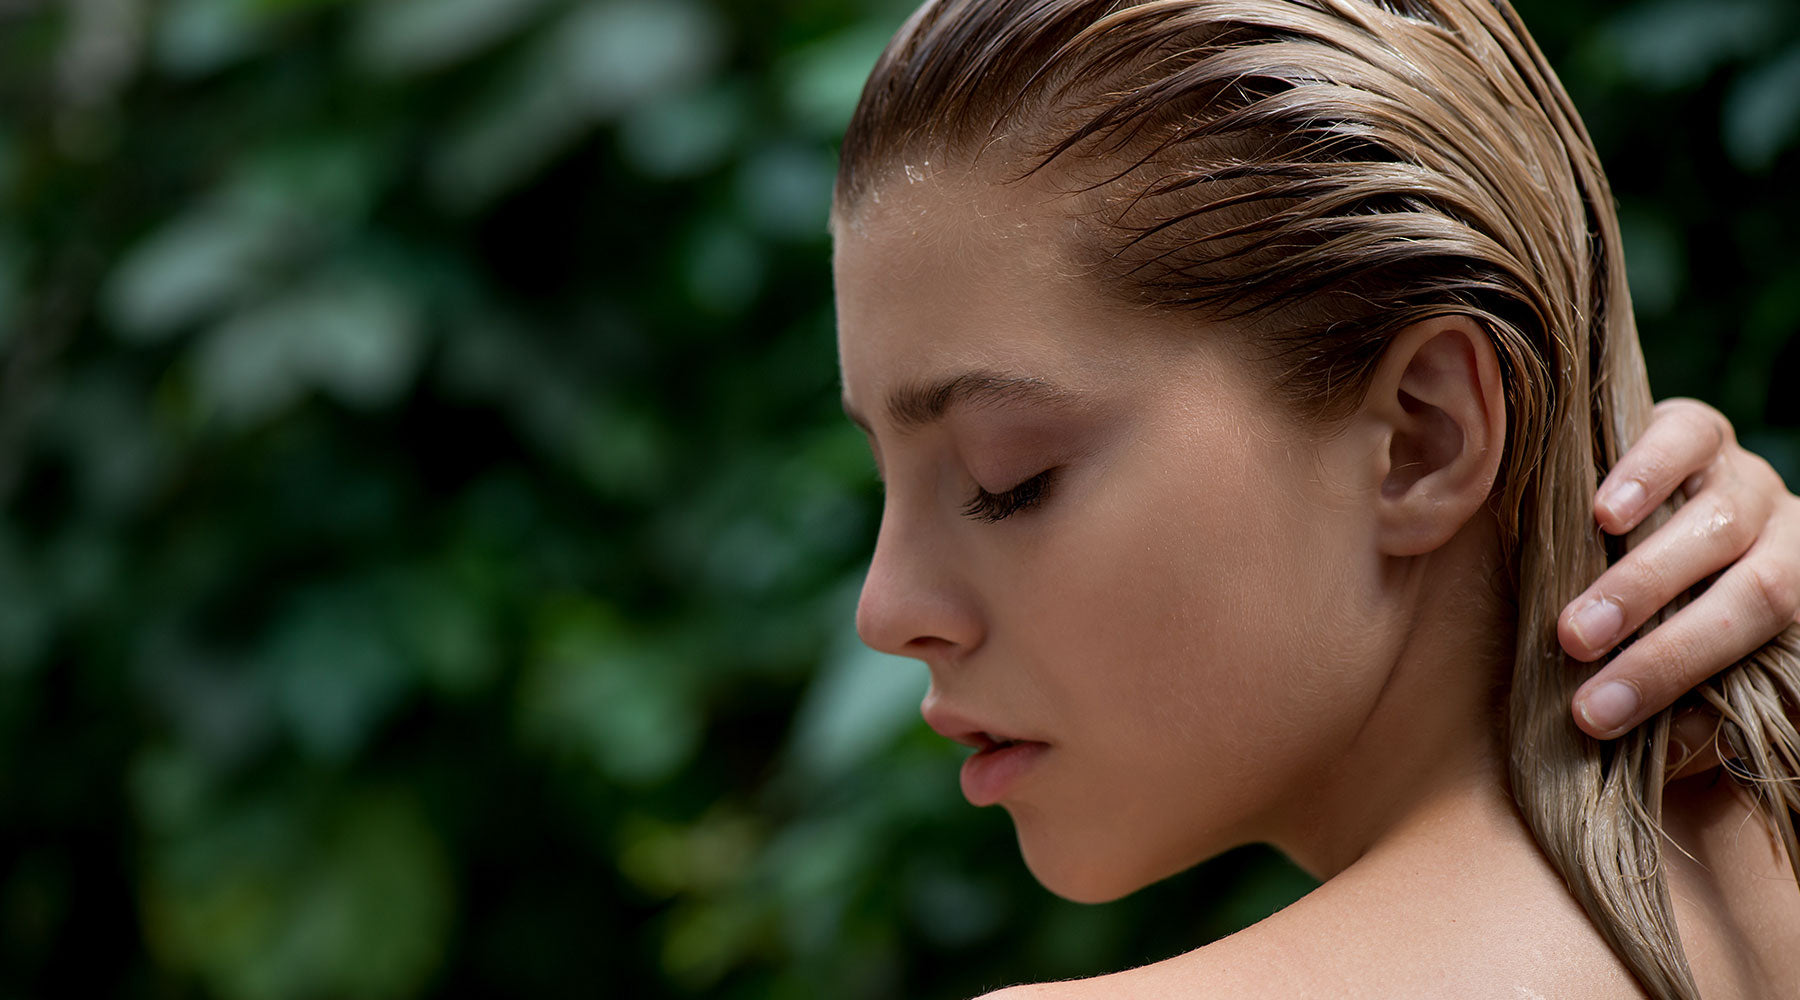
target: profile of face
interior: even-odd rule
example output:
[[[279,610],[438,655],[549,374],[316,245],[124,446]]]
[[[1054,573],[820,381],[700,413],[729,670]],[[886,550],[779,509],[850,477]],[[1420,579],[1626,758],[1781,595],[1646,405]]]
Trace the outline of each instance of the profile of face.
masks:
[[[1390,599],[1377,506],[1364,501],[1383,486],[1365,439],[1308,424],[1273,396],[1240,335],[1183,313],[1133,308],[1105,299],[1063,259],[1070,218],[1051,196],[942,171],[922,178],[910,169],[838,223],[834,263],[845,408],[867,432],[887,491],[879,537],[858,610],[858,632],[872,648],[924,661],[932,678],[923,713],[936,730],[979,749],[964,770],[964,792],[977,804],[1000,803],[1012,816],[1027,865],[1049,890],[1080,901],[1110,900],[1244,842],[1275,840],[1310,822],[1308,789],[1347,778],[1342,772],[1404,639],[1404,605]]]

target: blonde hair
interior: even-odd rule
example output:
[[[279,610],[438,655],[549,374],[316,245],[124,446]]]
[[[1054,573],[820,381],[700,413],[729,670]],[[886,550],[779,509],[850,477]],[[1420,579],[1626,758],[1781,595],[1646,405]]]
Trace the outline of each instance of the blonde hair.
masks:
[[[1573,725],[1567,706],[1586,672],[1559,648],[1555,617],[1625,546],[1600,534],[1589,511],[1598,478],[1647,424],[1652,401],[1635,331],[1611,194],[1586,131],[1559,82],[1505,0],[947,0],[925,4],[896,35],[871,75],[843,142],[833,220],[845,218],[899,165],[935,156],[989,166],[1005,183],[1049,174],[1074,180],[1084,223],[1072,252],[1099,287],[1127,302],[1201,312],[1245,325],[1268,345],[1273,383],[1301,410],[1325,420],[1355,404],[1392,334],[1431,315],[1467,314],[1488,330],[1503,370],[1509,418],[1508,449],[1493,498],[1518,619],[1506,728],[1512,793],[1534,835],[1599,929],[1653,997],[1696,997],[1660,864],[1662,795],[1671,711],[1610,744],[1590,739]],[[1728,770],[1748,785],[1800,873],[1793,814],[1800,811],[1800,738],[1792,720],[1800,703],[1800,631],[1792,629],[1698,689],[1740,760]]]

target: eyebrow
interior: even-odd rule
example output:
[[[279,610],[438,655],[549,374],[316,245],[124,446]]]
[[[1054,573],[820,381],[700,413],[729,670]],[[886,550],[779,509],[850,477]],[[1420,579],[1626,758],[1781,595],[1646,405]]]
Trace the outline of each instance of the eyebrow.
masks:
[[[985,406],[1026,403],[1067,405],[1079,401],[1080,395],[1074,391],[1038,378],[985,370],[973,370],[927,382],[903,386],[891,393],[887,401],[887,415],[900,431],[914,430],[939,421],[953,409],[965,406]],[[844,413],[857,425],[872,433],[870,423],[850,405],[847,397],[843,402]]]

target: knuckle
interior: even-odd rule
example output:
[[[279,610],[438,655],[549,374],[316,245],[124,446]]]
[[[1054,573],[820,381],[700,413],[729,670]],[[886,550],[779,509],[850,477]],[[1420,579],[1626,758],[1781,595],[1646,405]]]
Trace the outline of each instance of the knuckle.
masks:
[[[1722,414],[1710,407],[1705,407],[1705,418],[1706,428],[1716,442],[1717,449],[1723,450],[1730,446],[1735,446],[1736,440],[1735,434],[1731,424]]]
[[[1686,690],[1721,667],[1717,654],[1716,643],[1711,637],[1684,632],[1672,642],[1668,655],[1660,659],[1650,674],[1652,681],[1646,686],[1653,686],[1658,694],[1672,700],[1676,693]]]
[[[1788,497],[1784,482],[1778,472],[1766,461],[1759,457],[1753,456],[1755,463],[1745,477],[1751,496],[1762,519],[1766,522]]]
[[[1633,559],[1628,556],[1609,570],[1606,578],[1601,581],[1605,592],[1611,595],[1625,607],[1628,619],[1632,608],[1651,603],[1664,603],[1656,600],[1666,589],[1667,573],[1652,560],[1645,558]]]
[[[1705,507],[1700,511],[1699,532],[1702,536],[1715,540],[1717,544],[1730,548],[1735,552],[1743,552],[1753,539],[1752,526],[1742,514],[1737,501],[1729,495],[1715,495],[1710,496]]]
[[[1761,456],[1751,452],[1744,452],[1750,468],[1750,477],[1754,479],[1762,490],[1772,493],[1785,493],[1787,489],[1785,481],[1778,470],[1768,461]]]
[[[1674,415],[1692,432],[1698,437],[1709,440],[1722,440],[1721,426],[1723,422],[1723,417],[1710,407],[1695,400],[1681,400],[1681,405],[1673,411]]]
[[[1653,700],[1671,701],[1673,694],[1690,688],[1696,679],[1713,672],[1696,666],[1704,663],[1710,647],[1697,637],[1684,633],[1660,634],[1669,631],[1666,627],[1651,635],[1646,644],[1652,647],[1643,650],[1647,655],[1631,664],[1631,675],[1648,705]]]
[[[1730,468],[1737,479],[1758,489],[1766,489],[1771,482],[1780,482],[1780,477],[1771,464],[1761,456],[1738,445],[1734,444],[1722,451],[1718,461]]]
[[[1715,441],[1715,449],[1722,449],[1736,441],[1734,430],[1729,420],[1716,408],[1700,400],[1684,397],[1679,397],[1670,401],[1673,411],[1680,414],[1682,419],[1691,422],[1695,433]]]
[[[1751,601],[1768,622],[1790,622],[1800,610],[1800,587],[1784,563],[1761,562],[1746,566],[1746,583]]]
[[[1665,399],[1654,405],[1654,413],[1659,417],[1691,413],[1695,411],[1703,412],[1712,408],[1694,398],[1677,396]]]

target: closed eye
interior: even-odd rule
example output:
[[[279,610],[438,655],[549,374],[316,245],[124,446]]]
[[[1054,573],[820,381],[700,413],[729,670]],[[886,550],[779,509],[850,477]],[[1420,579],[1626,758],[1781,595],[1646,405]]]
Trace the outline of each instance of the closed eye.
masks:
[[[1046,497],[1055,469],[1048,469],[1003,492],[991,493],[978,487],[975,494],[962,508],[962,515],[984,522],[993,523],[1040,504]]]

